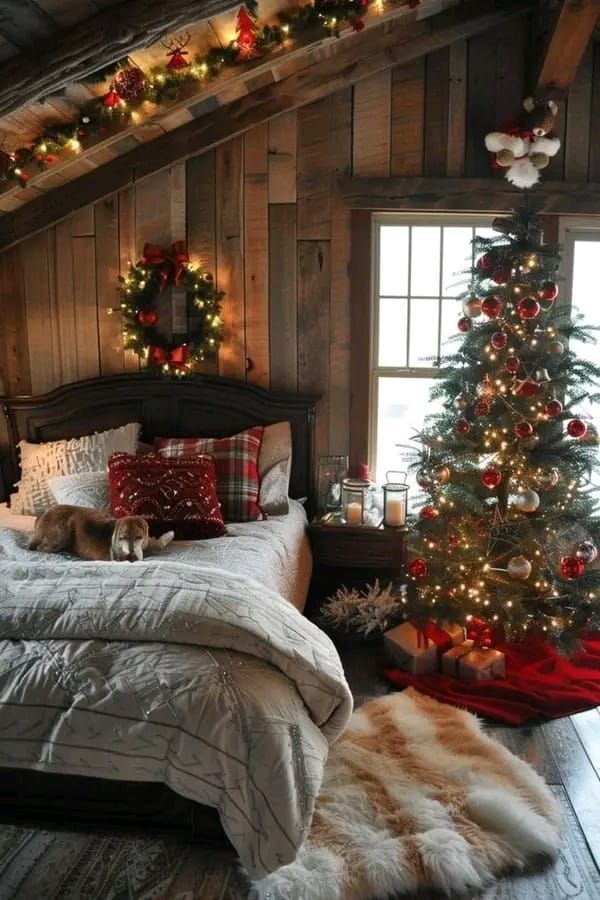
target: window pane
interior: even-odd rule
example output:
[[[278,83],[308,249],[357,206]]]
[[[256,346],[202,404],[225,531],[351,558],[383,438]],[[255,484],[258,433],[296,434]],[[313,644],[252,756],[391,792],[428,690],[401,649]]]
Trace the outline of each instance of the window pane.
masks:
[[[457,323],[462,314],[461,304],[452,299],[446,299],[442,301],[441,334],[442,353],[452,353],[456,352],[457,346],[447,345],[448,339],[458,334]]]
[[[470,268],[472,252],[471,243],[474,230],[470,227],[449,227],[444,227],[443,240],[443,269],[442,292],[443,296],[456,296],[464,290],[464,284],[466,280],[465,269]]]
[[[435,360],[427,359],[428,357],[437,356],[438,348],[438,334],[439,300],[435,298],[422,298],[418,299],[411,299],[410,306],[409,366],[429,367],[436,364]]]
[[[379,352],[378,365],[383,366],[391,366],[398,367],[407,365],[407,298],[381,298],[379,308]]]
[[[440,227],[434,226],[413,226],[412,231],[411,268],[411,281],[410,294],[418,296],[439,296],[440,258]]]
[[[380,231],[380,282],[379,291],[380,295],[397,296],[405,296],[408,291],[408,246],[409,230],[408,226],[381,226]]]

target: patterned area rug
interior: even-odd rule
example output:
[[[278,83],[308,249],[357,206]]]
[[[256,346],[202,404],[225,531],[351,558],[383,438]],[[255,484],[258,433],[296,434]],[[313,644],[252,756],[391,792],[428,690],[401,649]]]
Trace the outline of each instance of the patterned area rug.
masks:
[[[473,894],[505,872],[539,867],[554,857],[560,844],[560,818],[551,792],[532,768],[482,732],[475,716],[421,695],[411,688],[367,703],[354,713],[347,733],[333,746],[309,836],[296,861],[250,887],[239,872],[234,854],[153,838],[52,831],[0,826],[0,900],[380,900],[434,888],[446,894]]]

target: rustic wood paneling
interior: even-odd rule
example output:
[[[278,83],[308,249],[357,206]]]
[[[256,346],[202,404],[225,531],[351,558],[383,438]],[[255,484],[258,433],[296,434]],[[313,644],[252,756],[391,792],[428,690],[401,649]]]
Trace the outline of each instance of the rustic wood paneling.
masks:
[[[277,117],[268,124],[268,151],[269,155],[268,176],[268,197],[269,203],[296,203],[297,134],[297,112],[294,110]]]
[[[565,179],[570,180],[585,181],[588,176],[588,171],[593,75],[593,47],[591,43],[584,55],[574,80],[570,88],[566,122],[567,133],[565,147]]]
[[[498,49],[498,44],[494,33],[486,33],[470,40],[468,48],[468,87],[465,174],[472,177],[490,175],[490,158],[484,144],[484,134],[499,129],[501,125],[496,116],[496,88],[495,84]]]
[[[24,287],[26,302],[27,326],[31,380],[31,390],[35,393],[43,393],[53,388],[58,376],[59,356],[57,342],[57,337],[52,328],[51,300],[49,278],[48,241],[49,233],[45,232],[28,239],[23,245],[23,259],[27,261],[24,267]]]
[[[390,175],[421,175],[423,170],[424,116],[425,92],[425,59],[418,59],[411,63],[396,67],[392,70],[390,128],[391,152]]]
[[[276,204],[269,207],[269,272],[270,376],[272,389],[283,391],[296,391],[298,387],[297,346],[298,333],[297,312],[297,266],[296,243],[297,239],[296,206],[292,204]]]
[[[390,130],[391,110],[391,70],[385,70],[359,82],[354,89],[353,167],[356,174],[363,176],[387,176],[390,170],[391,134]]]
[[[588,179],[592,181],[600,181],[600,43],[595,42],[592,44],[593,54],[593,76],[590,128],[589,160]]]
[[[331,170],[330,147],[331,112],[331,98],[328,97],[300,109],[298,113],[297,203],[297,216],[298,238],[302,240],[317,240],[328,239],[330,234],[331,200]]]
[[[25,299],[25,288],[20,248],[15,248],[2,255],[0,259],[0,368],[3,392],[12,395],[31,393],[31,373],[29,357],[28,326]]]
[[[319,395],[315,433],[315,451],[317,455],[327,452],[329,437],[329,411],[330,407],[328,389],[329,382],[330,284],[330,252],[329,243],[325,241],[298,241],[298,390]]]
[[[118,197],[114,196],[96,204],[94,209],[96,238],[96,281],[98,336],[101,374],[116,374],[125,370],[122,336],[121,317],[119,311],[120,297],[117,292],[117,282],[120,264],[119,252]]]
[[[245,272],[244,295],[245,300],[247,380],[265,387],[269,387],[269,337],[268,256],[268,128],[265,124],[249,131],[244,138],[244,258]]]
[[[447,151],[447,176],[458,177],[464,174],[464,162],[467,108],[467,57],[468,49],[466,40],[457,42],[450,47],[449,60],[448,124]],[[393,174],[406,174],[398,172]]]
[[[216,154],[214,150],[186,160],[186,202],[188,251],[193,262],[197,262],[209,273],[216,276]],[[199,368],[202,372],[218,373],[218,360],[205,360]]]
[[[226,293],[223,303],[224,340],[219,352],[219,371],[222,375],[243,379],[246,371],[243,235],[243,138],[238,138],[218,148],[216,156],[217,221],[216,226],[217,268],[217,286]]]
[[[427,56],[426,65],[425,96],[425,136],[424,159],[424,174],[429,176],[446,175],[447,166],[448,124],[449,103],[450,53],[447,47]]]
[[[87,378],[95,376],[100,369],[99,337],[97,324],[98,306],[96,284],[96,253],[95,238],[91,236],[73,238],[73,283],[75,318],[75,329],[78,377]]]

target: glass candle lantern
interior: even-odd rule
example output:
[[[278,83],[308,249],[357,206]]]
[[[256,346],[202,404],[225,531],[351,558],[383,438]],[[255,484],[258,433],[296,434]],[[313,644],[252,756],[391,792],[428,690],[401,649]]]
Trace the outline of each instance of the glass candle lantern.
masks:
[[[366,480],[351,478],[343,478],[342,483],[342,520],[345,524],[352,525],[360,525],[364,524],[365,504],[366,494],[370,486],[370,482]]]
[[[405,481],[406,474],[403,472],[386,472],[387,482],[383,485],[384,499],[384,506],[383,517],[384,525],[388,527],[404,527],[406,523],[408,491],[408,486]],[[402,476],[403,481],[398,478],[394,479],[394,476]]]

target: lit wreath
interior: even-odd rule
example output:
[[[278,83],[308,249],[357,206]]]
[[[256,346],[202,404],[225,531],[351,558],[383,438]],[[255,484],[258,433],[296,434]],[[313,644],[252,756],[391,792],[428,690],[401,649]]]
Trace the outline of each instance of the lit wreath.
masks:
[[[189,262],[184,242],[176,242],[168,251],[150,244],[145,245],[142,257],[135,265],[130,265],[127,276],[119,276],[124,347],[132,350],[149,366],[157,368],[166,374],[181,376],[188,374],[195,363],[216,357],[222,337],[221,300],[225,293],[216,289],[212,274],[198,271],[198,266]],[[188,328],[183,340],[179,334],[176,340],[170,339],[158,330],[159,317],[155,306],[158,295],[168,286],[181,287],[186,293],[186,309]]]

